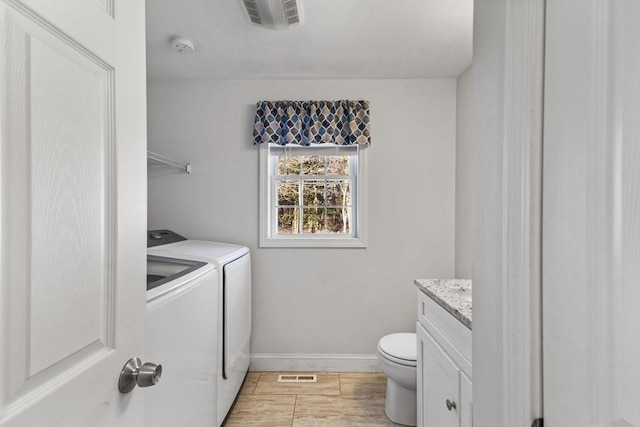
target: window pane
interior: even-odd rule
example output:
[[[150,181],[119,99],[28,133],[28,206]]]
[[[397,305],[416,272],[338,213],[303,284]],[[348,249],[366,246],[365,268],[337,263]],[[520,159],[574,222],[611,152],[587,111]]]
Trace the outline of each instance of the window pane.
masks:
[[[327,199],[327,205],[332,206],[343,206],[350,205],[350,184],[349,180],[328,180],[326,186],[327,184],[327,191],[326,195]]]
[[[302,174],[309,175],[325,175],[325,162],[326,156],[301,156],[302,162]]]
[[[333,175],[349,175],[349,156],[328,156],[328,174]]]
[[[299,231],[299,208],[278,208],[278,234],[297,234]]]
[[[278,181],[277,200],[277,205],[297,205],[299,202],[299,181],[295,180],[288,181]]]
[[[351,208],[327,208],[327,231],[331,233],[350,234],[351,214]]]
[[[325,187],[325,181],[318,181],[304,180],[303,183],[303,205],[308,206],[320,206],[324,205],[325,197],[324,191]]]
[[[300,164],[301,160],[299,156],[278,156],[278,175],[292,174],[296,175],[300,174]]]
[[[325,210],[322,208],[303,208],[303,233],[321,233],[325,232]]]

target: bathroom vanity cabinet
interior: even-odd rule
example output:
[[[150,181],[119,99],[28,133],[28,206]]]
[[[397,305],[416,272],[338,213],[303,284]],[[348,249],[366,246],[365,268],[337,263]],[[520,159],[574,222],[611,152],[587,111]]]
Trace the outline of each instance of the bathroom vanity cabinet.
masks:
[[[417,279],[416,284],[420,289],[418,293],[418,319],[416,327],[418,344],[417,365],[417,425],[427,427],[472,427],[472,366],[471,347],[472,341],[470,313],[464,316],[456,305],[456,298],[448,299],[446,295],[438,295],[437,289],[429,288],[427,279]],[[461,290],[470,294],[470,285],[468,290]]]

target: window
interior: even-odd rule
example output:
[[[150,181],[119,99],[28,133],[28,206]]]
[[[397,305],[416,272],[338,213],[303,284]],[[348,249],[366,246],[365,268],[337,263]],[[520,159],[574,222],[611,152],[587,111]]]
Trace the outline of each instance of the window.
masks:
[[[261,148],[260,247],[366,247],[365,230],[365,195],[364,185],[366,165],[365,157],[366,149],[354,145],[342,146],[331,144],[313,145],[309,147],[263,144]]]

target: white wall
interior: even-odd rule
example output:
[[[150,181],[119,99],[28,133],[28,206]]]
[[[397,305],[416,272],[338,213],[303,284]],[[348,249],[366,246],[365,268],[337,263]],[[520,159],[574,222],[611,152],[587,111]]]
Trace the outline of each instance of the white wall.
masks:
[[[472,126],[472,112],[473,74],[471,66],[462,74],[458,78],[456,82],[457,89],[456,114],[456,157],[455,180],[455,278],[471,278],[472,222],[472,208],[471,204],[472,196],[472,141],[473,137]]]
[[[392,332],[415,331],[416,295],[413,279],[417,277],[454,277],[454,228],[456,79],[437,80],[313,80],[228,81],[212,80],[174,81],[150,81],[148,88],[148,115],[149,149],[193,163],[193,173],[189,175],[156,169],[149,171],[149,228],[169,228],[188,237],[237,243],[249,246],[253,253],[253,352],[258,354],[374,354],[379,337]],[[256,101],[265,99],[366,99],[371,102],[372,146],[368,148],[369,174],[369,244],[367,249],[258,249],[258,149],[250,143]]]
[[[472,148],[473,159],[472,176],[472,216],[473,220],[472,265],[474,320],[473,324],[474,400],[474,425],[485,426],[505,426],[505,417],[503,386],[505,381],[502,367],[505,362],[503,347],[502,275],[504,266],[503,259],[503,154],[505,34],[507,0],[486,0],[474,2],[474,48],[472,72],[473,86],[472,102],[473,116],[472,120],[474,144]]]

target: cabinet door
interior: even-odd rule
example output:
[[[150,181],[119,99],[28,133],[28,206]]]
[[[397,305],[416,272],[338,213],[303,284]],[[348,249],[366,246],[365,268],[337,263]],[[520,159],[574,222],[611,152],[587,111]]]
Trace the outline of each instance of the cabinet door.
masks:
[[[464,372],[460,372],[460,403],[459,407],[460,415],[460,427],[472,427],[473,423],[473,417],[472,384],[471,379],[464,374]]]
[[[418,348],[418,419],[418,426],[430,427],[434,426],[441,427],[456,427],[460,426],[459,409],[459,398],[460,394],[459,385],[460,370],[440,346],[418,322],[417,326]]]

